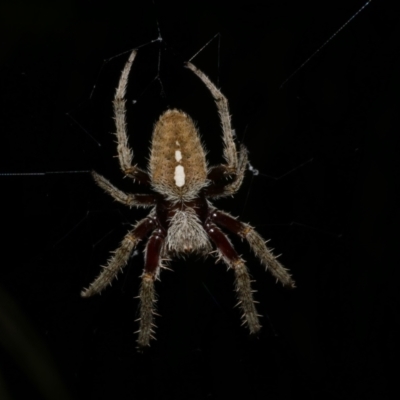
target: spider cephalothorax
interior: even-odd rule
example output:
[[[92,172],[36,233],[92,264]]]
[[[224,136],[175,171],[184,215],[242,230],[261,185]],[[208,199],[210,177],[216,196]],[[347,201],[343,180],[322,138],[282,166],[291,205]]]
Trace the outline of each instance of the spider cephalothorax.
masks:
[[[255,307],[247,268],[226,235],[220,228],[246,239],[256,255],[278,280],[288,287],[294,287],[294,282],[288,272],[277,260],[258,233],[249,225],[241,222],[232,216],[215,208],[208,199],[228,196],[236,193],[242,183],[247,163],[247,151],[243,145],[237,150],[233,137],[227,100],[203,72],[190,63],[186,64],[203,82],[210,91],[217,105],[221,120],[223,135],[225,164],[208,168],[204,150],[196,127],[190,116],[179,110],[168,110],[161,115],[154,127],[148,173],[133,164],[133,154],[128,144],[125,119],[125,95],[129,72],[137,52],[133,50],[122,72],[113,103],[116,123],[116,134],[118,141],[118,155],[121,168],[125,175],[152,189],[153,194],[127,194],[116,188],[102,176],[93,171],[95,182],[118,201],[128,206],[147,207],[151,208],[149,215],[140,221],[129,231],[100,274],[82,293],[82,297],[89,297],[103,290],[127,263],[131,254],[140,241],[148,237],[145,252],[145,263],[140,291],[140,324],[138,342],[139,346],[148,346],[153,335],[155,298],[154,283],[162,266],[162,261],[172,256],[195,252],[205,256],[211,253],[214,245],[219,256],[235,274],[235,285],[244,320],[253,334],[261,328]]]

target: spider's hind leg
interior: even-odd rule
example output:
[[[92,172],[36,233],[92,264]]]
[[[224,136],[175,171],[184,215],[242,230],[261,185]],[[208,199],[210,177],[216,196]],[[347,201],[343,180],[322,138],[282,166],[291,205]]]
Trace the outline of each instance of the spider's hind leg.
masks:
[[[139,333],[137,342],[140,348],[142,348],[150,345],[150,340],[154,338],[154,318],[156,298],[154,283],[158,276],[161,265],[161,255],[163,251],[165,238],[161,230],[157,229],[150,238],[147,244],[145,255],[145,264],[139,296],[140,300],[140,326],[138,332]]]
[[[262,237],[257,233],[253,227],[238,220],[227,213],[218,210],[214,210],[210,213],[211,217],[211,220],[218,225],[234,233],[247,240],[252,250],[262,263],[271,273],[279,281],[286,287],[291,288],[295,288],[295,282],[288,271],[277,259],[277,258],[267,246]]]
[[[259,320],[253,297],[253,291],[251,287],[251,280],[245,264],[235,250],[227,237],[219,228],[212,224],[207,224],[206,231],[216,246],[220,255],[227,265],[228,267],[232,268],[235,274],[235,287],[239,303],[238,303],[243,313],[242,317],[245,323],[247,324],[251,334],[257,333],[261,327]]]

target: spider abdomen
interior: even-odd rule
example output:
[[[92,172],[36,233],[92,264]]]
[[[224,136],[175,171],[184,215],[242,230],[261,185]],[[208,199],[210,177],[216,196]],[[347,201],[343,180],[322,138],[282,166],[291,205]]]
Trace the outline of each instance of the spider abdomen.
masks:
[[[200,140],[199,134],[193,121],[188,115],[181,111],[175,109],[164,112],[159,119],[154,128],[153,134],[149,168],[154,189],[164,195],[171,200],[181,200],[188,201],[193,199],[201,189],[207,185],[207,167],[204,149]]]

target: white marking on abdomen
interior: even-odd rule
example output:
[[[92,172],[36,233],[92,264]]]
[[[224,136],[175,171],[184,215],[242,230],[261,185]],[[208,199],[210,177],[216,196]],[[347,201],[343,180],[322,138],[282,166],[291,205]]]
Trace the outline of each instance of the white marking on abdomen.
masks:
[[[175,167],[175,169],[174,178],[176,186],[181,187],[185,184],[185,178],[184,167],[181,165],[179,165]]]
[[[176,150],[175,153],[175,158],[177,162],[180,162],[182,159],[182,155],[180,150]]]

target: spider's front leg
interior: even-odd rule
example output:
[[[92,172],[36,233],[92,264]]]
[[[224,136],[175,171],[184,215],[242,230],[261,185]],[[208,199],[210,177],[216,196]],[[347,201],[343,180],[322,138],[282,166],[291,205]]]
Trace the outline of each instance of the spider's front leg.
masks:
[[[242,144],[238,153],[234,138],[229,109],[228,100],[224,95],[204,73],[191,63],[189,61],[185,66],[197,75],[206,86],[211,93],[215,101],[219,114],[222,128],[224,147],[223,152],[226,164],[211,168],[207,177],[211,182],[206,191],[207,197],[220,197],[233,195],[238,190],[242,183],[244,176],[248,160],[247,155],[247,149]],[[228,177],[228,181],[224,182],[220,179]],[[233,180],[229,181],[230,176]]]
[[[140,300],[140,326],[138,331],[139,335],[137,341],[140,348],[145,347],[150,345],[150,340],[155,338],[153,337],[154,330],[154,314],[156,298],[154,286],[154,282],[158,276],[161,265],[161,257],[164,248],[165,236],[163,230],[159,228],[153,232],[146,246],[145,257],[145,264],[139,296]]]
[[[199,77],[202,82],[204,83],[211,93],[215,101],[220,117],[223,132],[224,150],[224,157],[227,162],[227,166],[236,170],[238,165],[237,150],[233,137],[228,102],[227,98],[223,94],[205,74],[190,62],[186,62],[186,67]]]
[[[91,284],[86,289],[82,290],[81,295],[83,297],[90,297],[95,294],[99,293],[107,286],[111,283],[118,273],[127,263],[132,252],[139,242],[151,231],[156,227],[153,217],[147,217],[137,223],[134,229],[125,236],[120,246],[109,260],[106,266],[103,267],[103,270]]]
[[[149,175],[144,171],[132,164],[133,160],[133,152],[128,143],[128,138],[126,124],[126,102],[125,97],[128,80],[128,76],[137,53],[137,50],[133,50],[131,53],[129,58],[125,65],[120,77],[119,83],[115,95],[113,102],[114,116],[116,128],[116,135],[118,143],[117,147],[120,166],[124,174],[141,183],[149,185],[150,181]]]
[[[244,262],[239,256],[235,250],[227,237],[220,229],[210,222],[206,222],[205,227],[206,231],[216,246],[220,255],[227,265],[233,269],[235,274],[235,283],[237,295],[239,300],[239,304],[243,312],[242,317],[247,324],[251,334],[257,333],[261,327],[252,293],[251,280]]]

